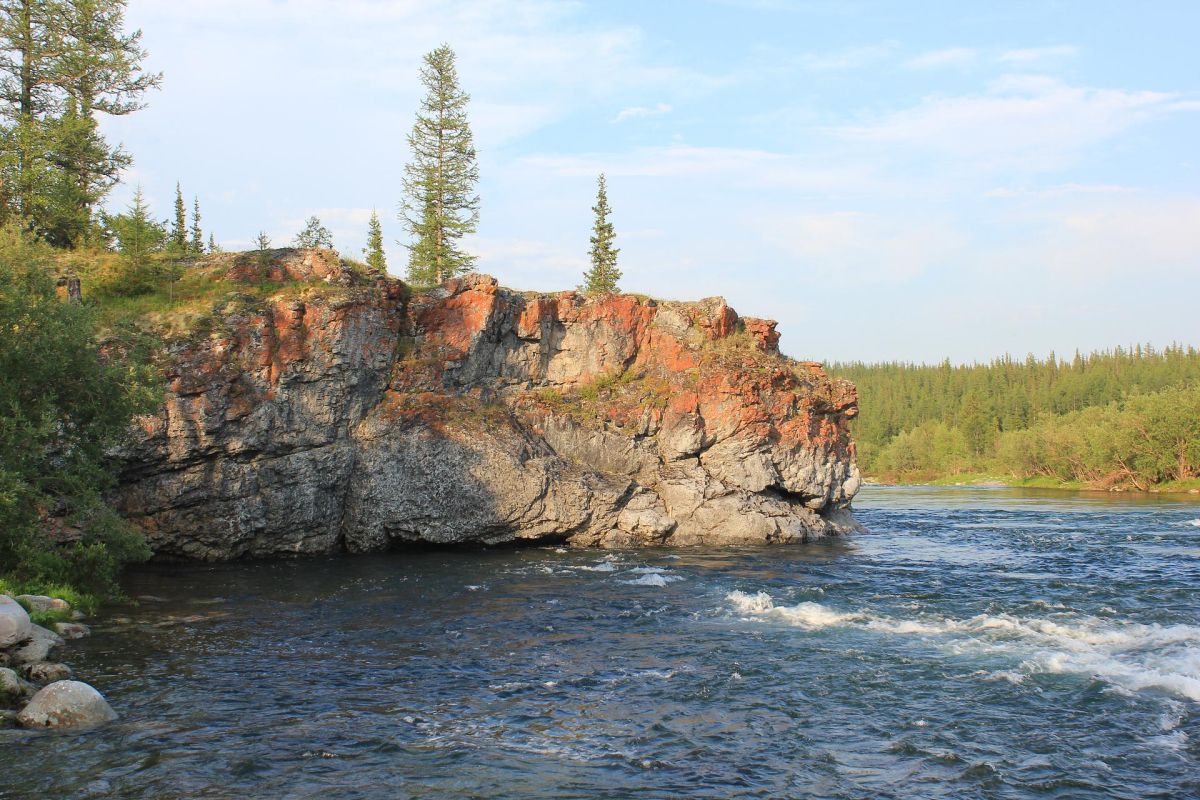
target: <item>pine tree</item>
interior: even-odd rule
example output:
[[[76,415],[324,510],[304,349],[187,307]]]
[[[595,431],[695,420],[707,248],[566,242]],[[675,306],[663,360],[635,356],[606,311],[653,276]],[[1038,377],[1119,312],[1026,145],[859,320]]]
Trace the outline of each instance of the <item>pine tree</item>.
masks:
[[[608,219],[611,212],[607,196],[605,175],[601,173],[598,178],[597,204],[592,207],[595,217],[590,252],[591,268],[584,274],[584,283],[580,290],[589,295],[612,293],[618,291],[618,282],[622,274],[617,267],[617,257],[620,249],[614,247],[615,233],[613,225]]]
[[[174,205],[174,219],[170,234],[171,238],[170,245],[172,251],[178,254],[183,254],[187,248],[187,232],[186,211],[180,184],[177,181]]]
[[[387,267],[386,258],[383,247],[383,239],[381,225],[377,212],[373,210],[369,224],[367,245],[363,252],[366,258],[366,262],[369,267],[380,272],[386,272]]]
[[[458,240],[477,229],[479,200],[475,192],[478,175],[473,139],[466,112],[469,96],[459,88],[453,49],[444,44],[425,55],[420,77],[427,91],[408,139],[412,154],[403,182],[405,198],[401,206],[400,218],[410,233],[408,276],[413,283],[426,284],[439,282],[471,268],[475,258],[460,249]]]
[[[216,242],[214,234],[210,232],[208,239],[207,252],[211,254],[221,252],[221,249]]]
[[[201,218],[198,201],[198,197],[194,196],[189,247],[189,253],[192,255],[200,255],[204,253],[204,246],[202,230],[200,224]]]
[[[328,229],[324,227],[318,217],[312,215],[307,221],[304,229],[294,238],[294,246],[300,248],[322,248],[333,249],[333,242],[332,235]]]

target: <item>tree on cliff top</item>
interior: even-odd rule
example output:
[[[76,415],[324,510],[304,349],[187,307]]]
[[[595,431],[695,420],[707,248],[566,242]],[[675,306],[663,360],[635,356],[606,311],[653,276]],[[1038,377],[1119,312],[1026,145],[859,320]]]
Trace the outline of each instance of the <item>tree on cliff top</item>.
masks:
[[[410,233],[408,276],[413,283],[426,284],[440,282],[471,267],[475,258],[459,249],[459,239],[477,228],[479,199],[474,190],[478,175],[473,139],[466,112],[469,96],[459,88],[453,49],[444,44],[425,55],[420,77],[427,91],[408,139],[413,158],[406,167],[403,185],[405,197],[401,205],[400,218]]]
[[[618,282],[622,274],[617,267],[617,257],[620,249],[614,247],[615,235],[614,226],[608,219],[611,209],[608,203],[605,174],[601,173],[598,178],[597,203],[592,207],[595,217],[590,252],[591,267],[585,274],[581,290],[588,295],[611,293],[618,291]]]
[[[180,183],[177,181],[174,205],[174,218],[170,233],[170,248],[174,254],[183,254],[187,248],[187,234],[186,209],[181,189]]]
[[[383,272],[387,270],[386,258],[383,248],[383,242],[381,225],[377,212],[373,210],[369,224],[367,245],[363,252],[366,258],[367,265],[371,268]]]
[[[293,239],[295,246],[301,248],[333,248],[333,240],[331,232],[326,228],[316,216],[310,216],[304,229]]]

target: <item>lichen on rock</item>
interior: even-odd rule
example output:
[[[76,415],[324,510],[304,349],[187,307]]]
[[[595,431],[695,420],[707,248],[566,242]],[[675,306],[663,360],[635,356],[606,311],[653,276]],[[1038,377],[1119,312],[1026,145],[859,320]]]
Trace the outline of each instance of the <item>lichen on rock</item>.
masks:
[[[203,332],[164,342],[167,388],[160,413],[144,418],[125,451],[117,505],[161,555],[207,559],[385,549],[400,543],[456,544],[549,541],[598,546],[797,542],[853,527],[847,509],[860,483],[847,422],[858,409],[853,385],[828,379],[820,365],[781,356],[774,322],[739,317],[720,297],[693,303],[661,302],[629,295],[532,294],[503,289],[489,276],[469,274],[421,294],[388,277],[352,270],[327,251],[276,251],[264,272],[289,284],[253,303],[222,305]],[[250,257],[224,255],[197,264],[223,280],[252,280]]]

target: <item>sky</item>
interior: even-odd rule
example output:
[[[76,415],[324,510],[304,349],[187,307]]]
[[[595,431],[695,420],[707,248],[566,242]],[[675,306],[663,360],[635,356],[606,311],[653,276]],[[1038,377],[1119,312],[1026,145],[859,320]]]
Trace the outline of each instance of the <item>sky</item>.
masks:
[[[465,242],[480,269],[513,288],[552,291],[575,288],[585,270],[597,173],[606,172],[625,290],[676,300],[722,295],[743,315],[777,319],[788,355],[825,361],[972,362],[997,356],[1075,352],[1135,343],[1200,343],[1200,152],[1200,3],[1192,1],[862,2],[854,0],[684,0],[565,2],[510,0],[130,0],[127,23],[143,30],[148,69],[165,73],[146,110],[101,124],[136,160],[108,205],[120,210],[140,184],[160,217],[169,216],[176,181],[200,202],[204,225],[226,249],[248,249],[260,229],[281,247],[315,214],[330,228],[343,255],[360,257],[372,208],[382,217],[391,273],[404,276],[407,234],[396,218],[409,131],[423,90],[417,77],[423,54],[444,42],[454,48],[479,155],[481,211],[478,233]]]

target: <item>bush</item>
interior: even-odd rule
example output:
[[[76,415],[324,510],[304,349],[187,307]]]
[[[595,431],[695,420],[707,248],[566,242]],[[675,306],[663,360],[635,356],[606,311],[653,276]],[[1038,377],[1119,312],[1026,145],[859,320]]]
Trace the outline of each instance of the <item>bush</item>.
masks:
[[[50,274],[50,252],[11,227],[0,230],[0,518],[0,576],[18,583],[66,583],[90,592],[109,593],[116,591],[116,577],[123,563],[148,558],[149,551],[136,533],[102,502],[101,493],[113,484],[106,452],[126,430],[133,415],[153,407],[153,374],[140,364],[103,359],[94,335],[94,319],[89,308],[60,301]],[[64,532],[55,541],[45,532],[49,526]]]

